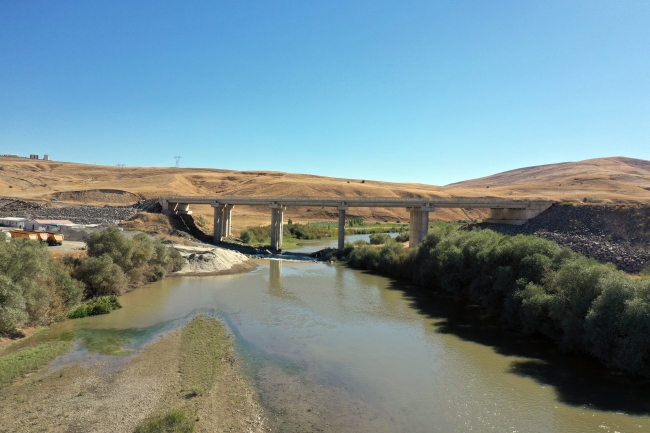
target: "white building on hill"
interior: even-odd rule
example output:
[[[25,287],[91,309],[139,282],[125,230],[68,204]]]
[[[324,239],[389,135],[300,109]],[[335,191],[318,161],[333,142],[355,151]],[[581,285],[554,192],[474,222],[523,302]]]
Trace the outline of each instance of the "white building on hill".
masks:
[[[2,217],[4,218],[0,218],[0,226],[10,227],[13,228],[24,228],[25,224],[27,220],[26,218],[16,217]]]
[[[60,227],[63,225],[73,225],[74,223],[68,220],[53,220],[35,219],[31,219],[26,221],[24,226],[25,230],[40,231],[56,232],[60,231]]]

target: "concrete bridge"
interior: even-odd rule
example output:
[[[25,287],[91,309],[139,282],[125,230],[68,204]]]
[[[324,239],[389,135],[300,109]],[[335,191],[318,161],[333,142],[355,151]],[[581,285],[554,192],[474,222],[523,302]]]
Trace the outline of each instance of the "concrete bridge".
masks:
[[[427,234],[429,214],[437,208],[459,208],[468,209],[481,208],[490,209],[490,218],[484,222],[507,224],[522,224],[549,208],[553,202],[540,200],[527,200],[496,198],[362,198],[279,197],[203,196],[170,196],[159,198],[164,214],[191,214],[190,204],[210,204],[214,209],[214,243],[219,243],[225,237],[230,236],[232,223],[232,209],[237,205],[267,205],[271,211],[271,248],[280,249],[282,245],[283,223],[283,214],[288,206],[335,207],[339,212],[338,248],[342,249],[344,245],[345,227],[345,212],[351,207],[375,207],[382,208],[397,207],[406,208],[410,213],[410,246],[417,246]]]

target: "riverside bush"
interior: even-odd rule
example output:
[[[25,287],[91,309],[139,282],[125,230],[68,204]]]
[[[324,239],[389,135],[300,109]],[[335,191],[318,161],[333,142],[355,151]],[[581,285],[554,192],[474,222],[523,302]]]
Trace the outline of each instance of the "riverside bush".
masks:
[[[7,242],[0,242],[0,333],[7,335],[13,334],[18,329],[26,325],[44,325],[65,316],[68,308],[78,303],[83,295],[84,287],[82,283],[71,278],[63,264],[51,258],[44,244],[26,239],[14,239]]]
[[[391,242],[393,242],[393,240],[390,235],[389,235],[385,233],[374,233],[376,234],[371,234],[369,238],[370,244],[376,245],[387,244]]]
[[[409,233],[407,232],[402,232],[400,233],[393,239],[397,242],[403,243],[409,241]]]
[[[178,251],[159,242],[150,240],[146,235],[136,235],[132,240],[127,238],[115,227],[94,234],[89,242],[88,257],[83,259],[66,256],[60,259],[52,259],[45,245],[35,241],[13,238],[8,242],[0,242],[0,335],[16,335],[17,330],[24,326],[46,325],[68,316],[69,311],[85,297],[91,297],[121,294],[128,286],[132,287],[162,278],[168,273],[180,270],[185,261]]]
[[[83,305],[79,306],[67,316],[71,319],[82,318],[84,317],[107,314],[116,309],[122,308],[116,296],[106,296],[102,297],[93,298]]]
[[[144,234],[137,234],[132,240],[125,237],[119,229],[113,227],[93,234],[88,242],[88,253],[90,257],[75,265],[73,274],[87,285],[86,296],[118,295],[124,292],[128,286],[133,287],[162,279],[169,273],[180,270],[183,265],[183,259],[179,252],[173,248],[164,245],[156,240],[152,240]]]
[[[114,263],[110,255],[105,254],[99,257],[90,257],[82,261],[80,265],[75,272],[76,277],[86,284],[86,293],[90,296],[120,295],[127,289],[127,279],[122,269],[118,264]]]
[[[588,353],[615,367],[631,373],[638,373],[648,368],[650,361],[650,277],[632,278],[609,264],[602,264],[575,253],[550,241],[531,236],[504,236],[488,230],[458,231],[451,225],[437,225],[416,249],[405,250],[400,243],[391,242],[380,249],[372,246],[347,244],[344,252],[338,253],[338,257],[346,259],[351,266],[409,279],[429,290],[441,290],[469,303],[477,304],[508,327],[528,334],[539,333],[557,341],[563,350]],[[330,252],[326,258],[333,257],[336,253]]]

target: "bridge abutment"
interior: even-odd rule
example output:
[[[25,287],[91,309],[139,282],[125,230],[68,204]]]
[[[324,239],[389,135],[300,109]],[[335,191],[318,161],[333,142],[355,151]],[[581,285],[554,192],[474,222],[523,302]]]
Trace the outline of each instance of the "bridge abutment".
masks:
[[[551,206],[551,202],[533,202],[526,208],[490,208],[490,217],[483,222],[487,223],[498,224],[522,225],[529,220],[537,216],[546,210]]]

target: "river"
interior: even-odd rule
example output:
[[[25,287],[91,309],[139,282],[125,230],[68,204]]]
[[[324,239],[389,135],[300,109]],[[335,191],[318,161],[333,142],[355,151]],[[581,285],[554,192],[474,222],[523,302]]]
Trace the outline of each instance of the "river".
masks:
[[[81,338],[73,351],[55,361],[50,368],[55,369],[72,362],[113,362],[116,369],[131,356],[93,354],[109,347],[136,350],[199,313],[213,314],[223,319],[234,336],[235,347],[276,431],[281,432],[642,432],[650,432],[650,388],[647,382],[609,372],[596,362],[579,356],[568,356],[557,352],[554,345],[502,330],[476,312],[394,280],[337,265],[259,259],[259,268],[246,274],[205,277],[173,277],[135,290],[119,298],[124,308],[107,315],[67,321],[34,338],[47,340],[57,334],[75,335]]]

